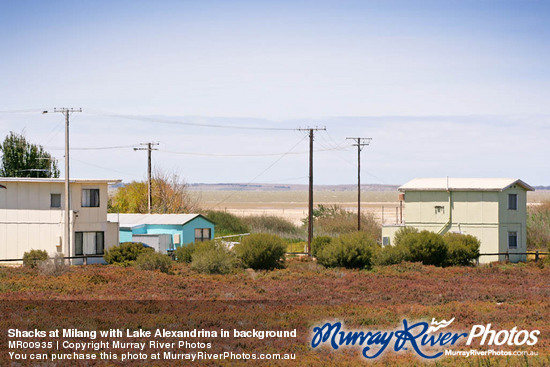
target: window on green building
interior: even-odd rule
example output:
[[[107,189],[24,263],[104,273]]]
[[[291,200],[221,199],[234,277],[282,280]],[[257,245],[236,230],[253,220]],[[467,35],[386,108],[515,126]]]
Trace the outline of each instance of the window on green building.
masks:
[[[517,194],[509,194],[508,197],[508,209],[511,210],[517,210],[518,205],[517,204]]]

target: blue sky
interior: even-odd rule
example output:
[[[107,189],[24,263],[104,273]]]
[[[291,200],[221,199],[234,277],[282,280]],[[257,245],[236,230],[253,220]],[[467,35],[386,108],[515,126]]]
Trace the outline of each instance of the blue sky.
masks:
[[[128,148],[105,150],[74,150],[71,171],[76,177],[113,177],[128,180],[145,177],[145,153],[132,151],[131,146],[146,141],[160,141],[160,150],[153,155],[156,166],[177,171],[190,182],[307,182],[307,142],[301,132],[212,128],[158,122],[169,121],[230,126],[281,127],[328,126],[316,139],[315,177],[318,184],[354,183],[356,153],[344,139],[349,136],[373,137],[372,145],[364,150],[364,183],[401,183],[418,176],[491,177],[519,177],[534,185],[550,183],[547,159],[550,149],[545,141],[550,127],[550,21],[550,1],[486,0],[472,1],[23,1],[0,2],[0,77],[0,135],[23,130],[31,140],[44,144],[62,161],[63,131],[61,114],[41,115],[37,111],[65,106],[84,108],[85,113],[72,115],[71,143],[74,148],[124,146]],[[275,154],[253,158],[229,155]]]

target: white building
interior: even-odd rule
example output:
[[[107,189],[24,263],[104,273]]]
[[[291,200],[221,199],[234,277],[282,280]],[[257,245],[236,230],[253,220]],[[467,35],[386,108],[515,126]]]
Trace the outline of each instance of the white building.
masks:
[[[103,254],[104,250],[118,243],[118,223],[107,222],[108,185],[120,182],[120,180],[74,179],[70,181],[70,244],[63,244],[64,224],[64,180],[45,178],[0,178],[0,259],[21,259],[26,251],[37,249],[45,250],[51,255],[62,253],[66,256],[73,256],[93,254]]]

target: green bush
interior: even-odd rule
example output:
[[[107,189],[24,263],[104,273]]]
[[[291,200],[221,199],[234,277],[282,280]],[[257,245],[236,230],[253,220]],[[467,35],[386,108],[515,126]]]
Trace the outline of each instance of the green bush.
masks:
[[[426,265],[444,266],[447,256],[447,246],[441,235],[425,230],[417,233],[410,233],[402,237],[399,246],[405,246],[410,252],[411,256],[410,260],[414,262],[421,262]]]
[[[142,243],[132,242],[125,242],[118,245],[114,246],[109,249],[105,251],[104,257],[105,261],[109,264],[117,264],[127,266],[133,263],[138,257],[141,253],[151,251],[155,251],[151,248],[145,247]]]
[[[419,232],[417,228],[411,227],[401,227],[394,235],[394,239],[392,244],[390,245],[396,246],[400,245],[402,238],[408,234],[414,233],[418,233]]]
[[[44,250],[39,250],[33,249],[27,252],[24,252],[23,257],[23,265],[26,266],[33,268],[37,267],[40,262],[48,259],[48,253]]]
[[[176,261],[182,263],[191,263],[192,259],[192,256],[197,246],[193,243],[189,243],[189,244],[178,247],[174,252],[174,256]]]
[[[471,235],[467,235],[456,233],[448,233],[443,236],[443,238],[447,246],[448,253],[447,254],[446,265],[457,265],[462,266],[473,265],[475,260],[479,257],[480,241],[475,237]]]
[[[217,243],[213,241],[207,241],[196,244],[196,248],[192,255],[191,269],[201,273],[214,274],[227,274],[236,266],[236,260],[233,254],[228,250],[221,243]]]
[[[258,234],[253,234],[242,239],[242,241],[234,246],[234,250],[237,256],[246,268],[261,269],[265,269],[267,270],[282,267],[285,260],[284,256],[286,249],[286,244],[281,238],[275,235],[263,233]]]
[[[538,205],[533,205],[528,207],[526,224],[527,228],[526,232],[527,240],[527,249],[546,249],[550,243],[550,202],[545,202]]]
[[[327,245],[331,243],[333,239],[331,236],[317,236],[313,238],[311,245],[311,253],[313,257],[317,257],[318,253]]]
[[[150,251],[146,251],[141,253],[140,253],[135,262],[136,267],[141,270],[148,270],[152,271],[155,270],[159,270],[164,273],[168,273],[172,266],[172,262],[171,258],[167,255],[156,252]]]
[[[379,246],[376,241],[363,232],[357,232],[355,233],[342,235],[325,246],[318,252],[317,261],[321,264],[327,267],[366,268],[367,269],[372,266],[374,254],[379,250]]]
[[[411,257],[410,252],[408,248],[402,245],[396,245],[394,246],[385,246],[380,249],[376,254],[374,258],[374,264],[379,265],[390,265],[399,264],[405,261],[410,261]]]
[[[275,234],[284,237],[297,237],[300,233],[299,228],[289,221],[283,218],[277,216],[259,215],[252,216],[247,216],[242,218],[243,222],[247,225],[252,233],[266,233]]]
[[[241,218],[233,214],[222,211],[210,211],[206,213],[206,218],[215,223],[215,229],[218,236],[221,236],[237,234],[241,234],[249,232],[248,228],[242,220]]]

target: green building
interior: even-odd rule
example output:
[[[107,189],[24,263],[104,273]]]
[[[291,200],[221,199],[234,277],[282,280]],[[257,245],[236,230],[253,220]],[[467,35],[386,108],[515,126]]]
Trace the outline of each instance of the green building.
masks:
[[[473,235],[481,241],[480,254],[510,253],[510,262],[525,261],[526,255],[513,255],[513,253],[526,253],[526,221],[527,191],[535,191],[532,187],[519,179],[499,178],[416,178],[397,189],[404,194],[404,203],[405,207],[403,223],[384,226],[382,231],[383,243],[391,246],[395,232],[404,226],[408,226],[441,234],[455,232]],[[505,255],[480,256],[481,263],[505,260]]]

